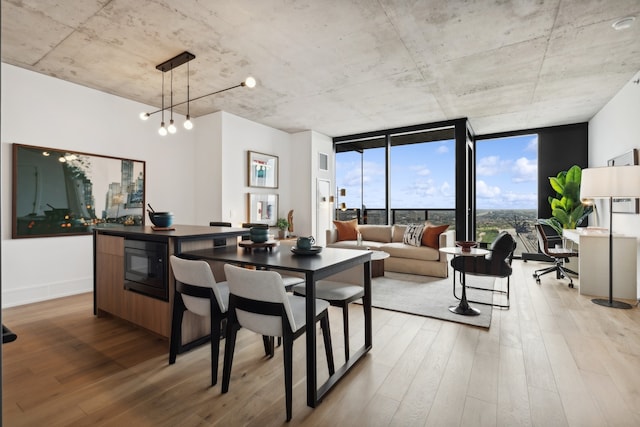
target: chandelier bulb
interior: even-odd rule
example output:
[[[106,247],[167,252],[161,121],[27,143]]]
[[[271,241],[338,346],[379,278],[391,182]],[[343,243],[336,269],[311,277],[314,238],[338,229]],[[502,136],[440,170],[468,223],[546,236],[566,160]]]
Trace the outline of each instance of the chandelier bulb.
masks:
[[[193,124],[190,119],[190,117],[188,114],[186,117],[186,122],[185,120],[184,125],[183,123],[185,129],[189,130],[193,128]]]
[[[256,85],[256,80],[252,77],[250,76],[246,78],[246,80],[241,84],[249,88],[254,88]]]
[[[144,121],[146,121],[150,116],[150,114],[145,112],[141,112],[143,113],[140,113],[140,119]]]
[[[174,122],[172,118],[168,127],[168,132],[172,134],[175,134],[177,129],[176,130],[176,125],[175,127]]]
[[[162,136],[168,135],[167,134],[167,129],[165,127],[165,123],[163,122],[162,121],[161,126],[158,131],[158,133]]]

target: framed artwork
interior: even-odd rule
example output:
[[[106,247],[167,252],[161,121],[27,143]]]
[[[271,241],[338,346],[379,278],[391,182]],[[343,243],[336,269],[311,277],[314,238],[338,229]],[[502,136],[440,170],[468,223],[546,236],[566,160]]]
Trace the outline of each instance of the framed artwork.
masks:
[[[636,214],[640,212],[640,199],[635,198],[614,198],[612,201],[612,212],[617,213],[629,213]],[[632,150],[607,161],[607,166],[614,166],[638,165],[638,149],[632,149]]]
[[[257,223],[266,224],[270,226],[275,226],[278,213],[278,194],[262,194],[248,193],[248,207],[249,217],[247,222],[252,223]]]
[[[111,225],[143,225],[145,200],[145,162],[60,149],[13,144],[12,221],[12,238],[46,237],[91,234],[94,227],[107,227]]]
[[[250,187],[273,188],[278,188],[278,157],[266,154],[249,151],[248,154],[248,181]]]

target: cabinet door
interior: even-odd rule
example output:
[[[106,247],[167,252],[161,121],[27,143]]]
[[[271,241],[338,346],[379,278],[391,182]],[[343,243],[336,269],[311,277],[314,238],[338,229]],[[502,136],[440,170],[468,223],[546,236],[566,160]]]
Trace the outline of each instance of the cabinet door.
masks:
[[[123,318],[124,310],[124,238],[115,236],[98,235],[96,245],[96,300],[98,311],[104,311]]]

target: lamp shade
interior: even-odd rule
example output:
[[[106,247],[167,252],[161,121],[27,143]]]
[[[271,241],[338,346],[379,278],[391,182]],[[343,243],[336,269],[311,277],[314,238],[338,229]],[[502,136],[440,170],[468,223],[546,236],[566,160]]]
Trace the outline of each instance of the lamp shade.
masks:
[[[636,198],[640,197],[640,166],[618,166],[587,168],[582,171],[580,194],[580,199],[607,198]]]

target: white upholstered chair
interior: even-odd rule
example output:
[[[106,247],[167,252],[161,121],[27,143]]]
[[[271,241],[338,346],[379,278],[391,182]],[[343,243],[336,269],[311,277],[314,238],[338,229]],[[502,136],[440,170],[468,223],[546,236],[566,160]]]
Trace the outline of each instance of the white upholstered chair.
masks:
[[[211,366],[211,386],[215,385],[217,381],[217,376],[222,319],[227,317],[227,312],[229,297],[229,289],[226,282],[216,282],[210,266],[206,261],[182,259],[172,255],[170,261],[174,276],[176,280],[176,286],[173,304],[169,364],[174,364],[181,342],[182,321],[185,309],[197,315],[210,318]]]
[[[292,375],[293,341],[305,332],[306,318],[306,298],[285,293],[281,276],[276,272],[264,270],[252,270],[226,264],[224,268],[230,291],[223,374],[222,393],[228,393],[237,331],[242,327],[269,337],[282,337],[283,350],[287,422],[292,418]],[[329,374],[335,373],[328,317],[328,302],[321,300],[316,300],[315,320],[320,322],[323,334]]]

